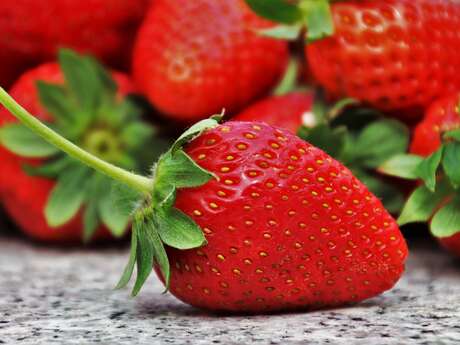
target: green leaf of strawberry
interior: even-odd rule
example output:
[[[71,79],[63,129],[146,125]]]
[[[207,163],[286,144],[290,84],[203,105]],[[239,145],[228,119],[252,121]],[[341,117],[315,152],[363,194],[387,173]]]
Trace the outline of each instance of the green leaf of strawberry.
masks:
[[[429,220],[440,203],[451,193],[451,189],[449,185],[442,182],[434,192],[430,190],[425,186],[419,186],[410,196],[406,202],[404,207],[398,220],[399,225],[403,225],[415,222],[424,222]]]
[[[52,192],[45,210],[45,215],[50,226],[58,227],[70,221],[79,211],[84,203],[86,191],[84,187],[85,186],[85,182],[91,174],[91,171],[86,167],[79,164],[75,164],[69,169],[67,169],[60,174],[56,186]]]
[[[423,160],[419,164],[416,169],[417,176],[422,179],[427,187],[430,191],[434,192],[436,187],[436,174],[441,162],[443,155],[443,147],[442,147],[427,158]]]
[[[300,32],[304,31],[308,34],[306,38],[308,42],[313,42],[324,38],[330,36],[334,33],[334,27],[329,0],[299,0],[295,1],[275,0],[246,0],[246,2],[258,15],[282,24],[281,26],[272,29],[264,30],[260,33],[274,38],[291,39],[297,38]]]
[[[434,216],[431,222],[431,226],[430,228],[433,235],[437,237],[443,238],[452,236],[459,232],[460,228],[460,197],[456,195],[456,197],[440,209]]]
[[[0,131],[0,143],[5,147],[12,152],[24,157],[31,158],[39,158],[48,157],[59,152],[58,150],[31,131],[20,124],[12,124],[1,128]]]
[[[459,167],[460,159],[460,143],[456,142],[446,144],[444,150],[445,150],[444,155],[442,159],[442,165],[444,170],[452,185],[457,189],[460,185],[460,171]]]

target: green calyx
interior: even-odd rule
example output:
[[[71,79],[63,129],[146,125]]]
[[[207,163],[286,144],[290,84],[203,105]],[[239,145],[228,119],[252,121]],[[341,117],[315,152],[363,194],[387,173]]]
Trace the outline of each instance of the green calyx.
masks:
[[[331,106],[327,105],[322,95],[318,93],[315,98],[312,115],[313,119],[299,129],[298,136],[323,150],[333,157],[340,161],[352,171],[356,177],[362,181],[375,195],[381,199],[384,205],[390,212],[395,213],[400,211],[404,202],[404,194],[386,180],[375,169],[393,156],[406,152],[409,141],[409,131],[406,126],[396,120],[386,119],[372,109],[360,107],[358,101],[351,99],[344,99]]]
[[[177,249],[184,250],[201,247],[207,243],[201,228],[186,214],[174,207],[177,191],[181,189],[198,187],[217,177],[199,166],[182,150],[183,146],[204,131],[217,126],[221,117],[214,117],[197,123],[184,133],[163,156],[162,155],[154,167],[153,176],[153,189],[149,197],[134,214],[133,235],[131,246],[131,257],[120,281],[116,287],[120,288],[126,286],[132,276],[135,264],[137,267],[137,277],[132,294],[137,295],[148,277],[152,269],[152,261],[157,266],[161,273],[167,290],[169,286],[170,270],[169,261],[166,253],[165,246]]]
[[[150,163],[162,151],[154,153],[149,157],[144,156],[145,147],[159,147],[160,151],[166,144],[156,139],[156,145],[152,145],[155,132],[154,128],[141,120],[142,109],[131,96],[121,98],[117,91],[117,86],[109,73],[93,58],[79,55],[69,50],[61,50],[59,54],[59,62],[64,78],[64,84],[58,85],[37,81],[37,87],[41,105],[53,116],[53,121],[48,126],[99,159],[131,171],[146,171]],[[83,240],[89,241],[102,223],[117,237],[124,235],[130,221],[130,213],[118,211],[112,201],[117,198],[109,191],[117,189],[109,178],[69,157],[22,124],[11,124],[0,129],[0,143],[13,153],[26,158],[40,158],[43,162],[39,167],[23,166],[28,174],[52,179],[57,181],[45,208],[45,216],[50,226],[59,227],[67,223],[83,209],[84,230]]]
[[[297,0],[293,1],[285,0],[246,0],[246,2],[251,8],[255,12],[262,17],[266,18],[275,22],[280,23],[278,26],[260,31],[263,35],[279,39],[295,40],[305,32],[306,34],[306,40],[310,43],[333,35],[334,31],[334,27],[330,5],[331,0]]]
[[[393,157],[382,165],[379,170],[385,174],[410,180],[420,180],[423,184],[414,190],[406,202],[398,221],[400,225],[416,222],[430,222],[430,228],[433,235],[440,238],[447,237],[460,233],[460,171],[457,166],[460,159],[460,133],[457,129],[443,133],[444,143],[433,153],[427,157],[409,154],[401,154]]]

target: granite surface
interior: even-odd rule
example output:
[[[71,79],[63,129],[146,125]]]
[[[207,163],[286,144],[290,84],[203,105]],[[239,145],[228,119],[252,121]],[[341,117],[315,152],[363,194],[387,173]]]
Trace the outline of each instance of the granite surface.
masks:
[[[162,287],[153,275],[140,296],[136,299],[128,298],[128,290],[116,291],[112,289],[127,259],[127,248],[87,250],[68,249],[60,250],[34,246],[18,239],[0,238],[0,344],[197,344],[382,344],[460,344],[460,263],[437,249],[418,242],[414,245],[408,264],[408,272],[394,289],[381,296],[352,307],[314,312],[261,316],[218,316],[207,314],[181,303],[169,295],[161,295]]]

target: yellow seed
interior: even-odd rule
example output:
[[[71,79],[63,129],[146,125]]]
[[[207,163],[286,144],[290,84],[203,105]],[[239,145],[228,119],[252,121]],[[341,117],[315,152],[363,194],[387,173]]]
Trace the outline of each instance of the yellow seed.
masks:
[[[219,196],[223,197],[227,195],[225,192],[220,190],[220,191],[217,192],[218,196]]]
[[[223,167],[219,170],[221,170],[221,172],[229,172],[230,170],[230,168],[228,167]]]
[[[292,185],[291,188],[293,190],[299,190],[299,186],[296,185]]]
[[[289,158],[291,158],[291,160],[297,161],[299,158],[297,156],[293,155]]]
[[[224,288],[228,288],[229,286],[229,284],[225,282],[220,282],[220,286],[222,286]]]
[[[273,209],[273,205],[270,204],[266,204],[265,207],[267,209]]]
[[[204,288],[203,291],[205,294],[210,294],[210,290],[206,288]]]
[[[242,274],[241,273],[241,271],[239,269],[235,268],[231,271],[235,274],[238,275]]]
[[[258,274],[262,274],[264,272],[263,269],[258,268],[254,271]]]
[[[203,228],[203,229],[206,234],[211,234],[214,232],[212,230],[206,227]]]
[[[201,273],[202,272],[202,268],[198,265],[195,265],[195,268],[197,272]]]
[[[254,222],[250,220],[246,220],[248,221],[245,221],[245,225],[250,226],[251,226],[255,223]]]
[[[233,185],[234,182],[232,180],[228,179],[224,180],[224,183],[227,185]]]
[[[272,235],[268,233],[264,233],[263,236],[265,239],[271,239],[272,237]]]
[[[295,248],[298,249],[302,248],[302,244],[298,242],[295,243]]]
[[[274,186],[274,184],[270,182],[267,182],[266,185],[267,188],[273,188]]]
[[[244,262],[246,265],[251,265],[252,263],[253,262],[249,259],[245,259]]]
[[[287,236],[291,236],[292,234],[293,233],[289,230],[285,230],[285,235]]]
[[[232,155],[227,155],[226,158],[227,161],[232,161],[236,158]]]
[[[320,229],[322,233],[328,233],[329,231],[327,228],[323,227]]]
[[[250,205],[246,205],[242,207],[244,208],[243,209],[247,211],[251,210],[251,206]]]
[[[234,254],[238,253],[238,249],[235,247],[231,247],[230,250],[231,253]]]
[[[223,132],[230,132],[231,128],[227,126],[221,126],[220,130]]]
[[[325,179],[323,177],[319,177],[318,176],[317,181],[321,183],[325,182]]]
[[[206,145],[212,145],[216,143],[216,140],[214,139],[210,139],[206,141]]]
[[[218,207],[218,205],[216,203],[212,202],[209,204],[210,208],[215,209],[219,208]]]
[[[198,256],[205,256],[204,252],[200,251],[202,250],[197,250],[196,253]]]
[[[198,210],[194,210],[193,213],[193,214],[197,216],[201,216],[202,214],[202,212]]]
[[[255,192],[252,192],[251,195],[251,197],[256,198],[260,197],[260,194]]]
[[[320,165],[322,165],[324,163],[323,160],[319,159],[315,161],[317,162],[316,163]]]
[[[206,158],[206,155],[204,154],[200,154],[198,157],[199,160],[202,160]]]
[[[237,147],[237,149],[241,150],[245,150],[247,149],[247,145],[245,144],[239,144],[235,147]]]
[[[221,254],[218,254],[217,257],[219,260],[224,261],[225,260],[225,256]]]
[[[269,254],[263,251],[262,251],[258,253],[260,254],[259,255],[262,257],[267,257],[268,255]]]
[[[228,230],[232,231],[236,230],[236,227],[235,227],[231,225],[230,225],[226,228],[228,228]]]
[[[277,143],[271,143],[271,147],[275,149],[279,149],[280,147],[281,146]]]
[[[255,135],[251,133],[246,133],[244,136],[248,139],[255,139]]]
[[[311,194],[314,196],[318,196],[318,193],[315,191],[311,191]]]
[[[262,128],[261,127],[257,125],[253,125],[252,128],[256,130],[261,130]]]

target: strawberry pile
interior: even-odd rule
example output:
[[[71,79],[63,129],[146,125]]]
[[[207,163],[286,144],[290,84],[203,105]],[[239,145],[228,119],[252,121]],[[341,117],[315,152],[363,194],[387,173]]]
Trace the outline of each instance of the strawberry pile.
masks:
[[[403,274],[409,249],[399,227],[412,222],[427,222],[434,237],[451,252],[460,256],[460,51],[454,47],[460,42],[456,31],[460,18],[460,4],[453,0],[314,1],[308,0],[138,0],[49,1],[46,6],[20,1],[0,3],[0,27],[5,34],[0,41],[0,86],[0,115],[0,205],[19,230],[34,240],[56,245],[111,241],[131,236],[131,256],[117,287],[126,287],[136,271],[132,293],[137,295],[152,272],[156,272],[169,292],[186,303],[206,310],[256,313],[319,308],[357,303],[392,288]]]

